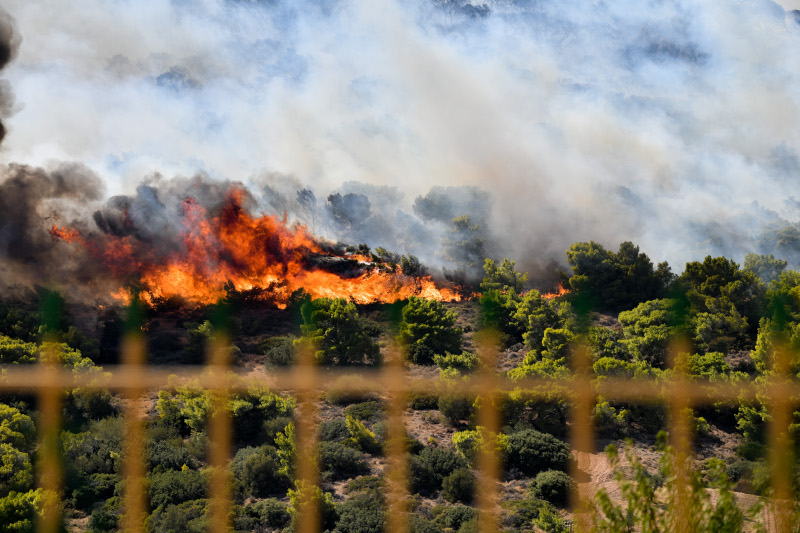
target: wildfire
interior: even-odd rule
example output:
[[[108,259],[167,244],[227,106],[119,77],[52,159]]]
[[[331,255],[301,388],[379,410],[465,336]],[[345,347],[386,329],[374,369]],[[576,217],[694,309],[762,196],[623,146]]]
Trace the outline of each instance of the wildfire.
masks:
[[[553,292],[547,293],[542,294],[542,298],[550,300],[569,293],[570,291],[563,286],[560,282],[558,287],[559,287],[557,292]]]
[[[237,291],[250,291],[283,307],[295,290],[303,289],[313,297],[347,298],[359,303],[392,302],[415,295],[436,300],[460,300],[459,293],[445,288],[438,288],[430,277],[418,278],[385,271],[363,263],[369,259],[362,256],[338,256],[323,250],[303,226],[288,227],[285,220],[266,215],[254,217],[242,207],[243,191],[232,190],[218,216],[208,218],[205,208],[188,197],[181,205],[182,225],[180,245],[175,252],[165,254],[130,235],[118,236],[104,234],[85,236],[75,229],[53,226],[50,231],[54,238],[79,245],[122,282],[134,282],[141,287],[140,297],[151,303],[161,298],[180,297],[194,304],[207,304],[219,301],[231,287]],[[313,259],[353,260],[358,268],[343,274],[327,271],[314,263]],[[127,302],[131,296],[130,290],[122,289],[111,296]]]

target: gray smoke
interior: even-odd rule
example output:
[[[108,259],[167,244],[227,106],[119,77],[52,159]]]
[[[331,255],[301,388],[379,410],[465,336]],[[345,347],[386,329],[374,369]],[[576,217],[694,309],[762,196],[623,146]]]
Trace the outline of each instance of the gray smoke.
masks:
[[[487,255],[514,258],[526,271],[544,272],[564,263],[564,251],[572,242],[593,239],[615,250],[621,240],[634,240],[654,261],[669,260],[677,272],[685,261],[723,253],[740,260],[747,251],[775,253],[800,265],[800,190],[800,18],[769,0],[690,1],[670,0],[565,3],[552,0],[431,1],[145,0],[134,4],[88,0],[66,10],[61,2],[6,1],[26,44],[5,72],[24,106],[12,118],[13,133],[3,144],[7,159],[34,167],[53,168],[52,161],[79,161],[101,177],[114,198],[85,210],[82,223],[90,231],[129,235],[167,247],[181,228],[180,202],[189,194],[213,211],[230,183],[239,182],[249,190],[249,208],[305,224],[321,237],[414,254],[431,266],[452,268],[446,246],[464,236],[452,234],[450,219],[468,214]]]
[[[16,27],[14,19],[0,6],[0,72],[16,57],[21,39]],[[14,103],[14,94],[8,81],[0,78],[0,144],[6,136],[6,128],[3,122],[12,112]]]

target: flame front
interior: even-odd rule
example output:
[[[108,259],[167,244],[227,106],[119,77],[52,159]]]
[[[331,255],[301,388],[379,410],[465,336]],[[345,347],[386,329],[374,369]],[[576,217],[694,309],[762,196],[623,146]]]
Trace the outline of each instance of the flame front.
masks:
[[[118,279],[140,285],[142,298],[151,303],[163,298],[178,297],[195,304],[210,304],[222,298],[230,287],[238,291],[254,291],[283,308],[294,291],[302,288],[313,297],[346,298],[358,303],[391,302],[414,296],[440,300],[460,300],[459,293],[445,288],[438,288],[430,277],[413,277],[381,270],[362,263],[360,270],[345,276],[309,265],[309,257],[338,257],[324,251],[303,226],[287,227],[286,222],[267,215],[253,217],[242,207],[243,191],[232,190],[218,216],[208,218],[205,208],[188,197],[181,204],[182,225],[181,238],[177,251],[164,255],[131,236],[94,235],[85,236],[73,229],[53,226],[50,231],[54,238],[82,246]],[[126,288],[111,295],[118,299],[129,300],[132,292]],[[364,260],[364,256],[348,256],[347,259]]]

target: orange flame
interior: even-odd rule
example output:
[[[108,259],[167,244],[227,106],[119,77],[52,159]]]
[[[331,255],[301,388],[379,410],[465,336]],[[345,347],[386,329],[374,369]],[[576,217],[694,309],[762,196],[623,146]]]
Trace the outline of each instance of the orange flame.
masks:
[[[182,224],[180,250],[166,256],[158,254],[154,249],[130,236],[93,235],[88,237],[73,229],[53,226],[50,232],[53,237],[82,246],[115,276],[121,280],[138,282],[142,286],[141,299],[151,303],[163,298],[180,297],[193,304],[210,304],[226,296],[226,286],[239,291],[257,291],[263,298],[283,307],[296,289],[303,289],[313,297],[346,298],[362,304],[377,302],[392,302],[414,296],[440,300],[461,300],[458,293],[446,288],[438,288],[430,277],[417,278],[378,270],[363,256],[348,256],[340,258],[360,261],[357,269],[345,276],[310,265],[309,257],[340,257],[324,251],[303,226],[287,227],[286,222],[267,215],[253,217],[242,208],[243,191],[234,189],[230,193],[219,215],[212,218],[207,217],[206,210],[189,197],[181,204]],[[131,290],[122,289],[111,296],[124,301],[131,300]]]
[[[558,292],[551,292],[542,294],[542,298],[550,300],[568,294],[570,291],[563,286],[563,284],[559,283],[558,287]]]

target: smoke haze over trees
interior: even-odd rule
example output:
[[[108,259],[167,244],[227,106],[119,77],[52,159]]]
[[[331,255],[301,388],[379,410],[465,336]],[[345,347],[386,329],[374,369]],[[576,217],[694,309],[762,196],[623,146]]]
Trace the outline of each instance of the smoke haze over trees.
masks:
[[[567,265],[562,251],[575,241],[595,241],[608,247],[624,241],[636,242],[658,263],[667,259],[673,266],[708,255],[725,255],[741,262],[746,253],[771,254],[795,267],[800,261],[800,203],[795,185],[800,174],[800,18],[771,1],[612,3],[575,6],[554,2],[491,1],[484,4],[453,1],[388,2],[380,8],[364,1],[284,1],[206,0],[195,3],[149,0],[132,5],[87,0],[66,10],[60,3],[8,0],[0,17],[0,205],[0,268],[11,278],[25,274],[52,277],[65,270],[88,278],[87,267],[46,233],[52,218],[83,231],[132,236],[156,247],[176,246],[181,201],[188,195],[213,213],[230,184],[239,183],[248,191],[246,208],[306,224],[317,236],[415,255],[428,266],[480,271],[483,257],[510,257],[534,277]]]

